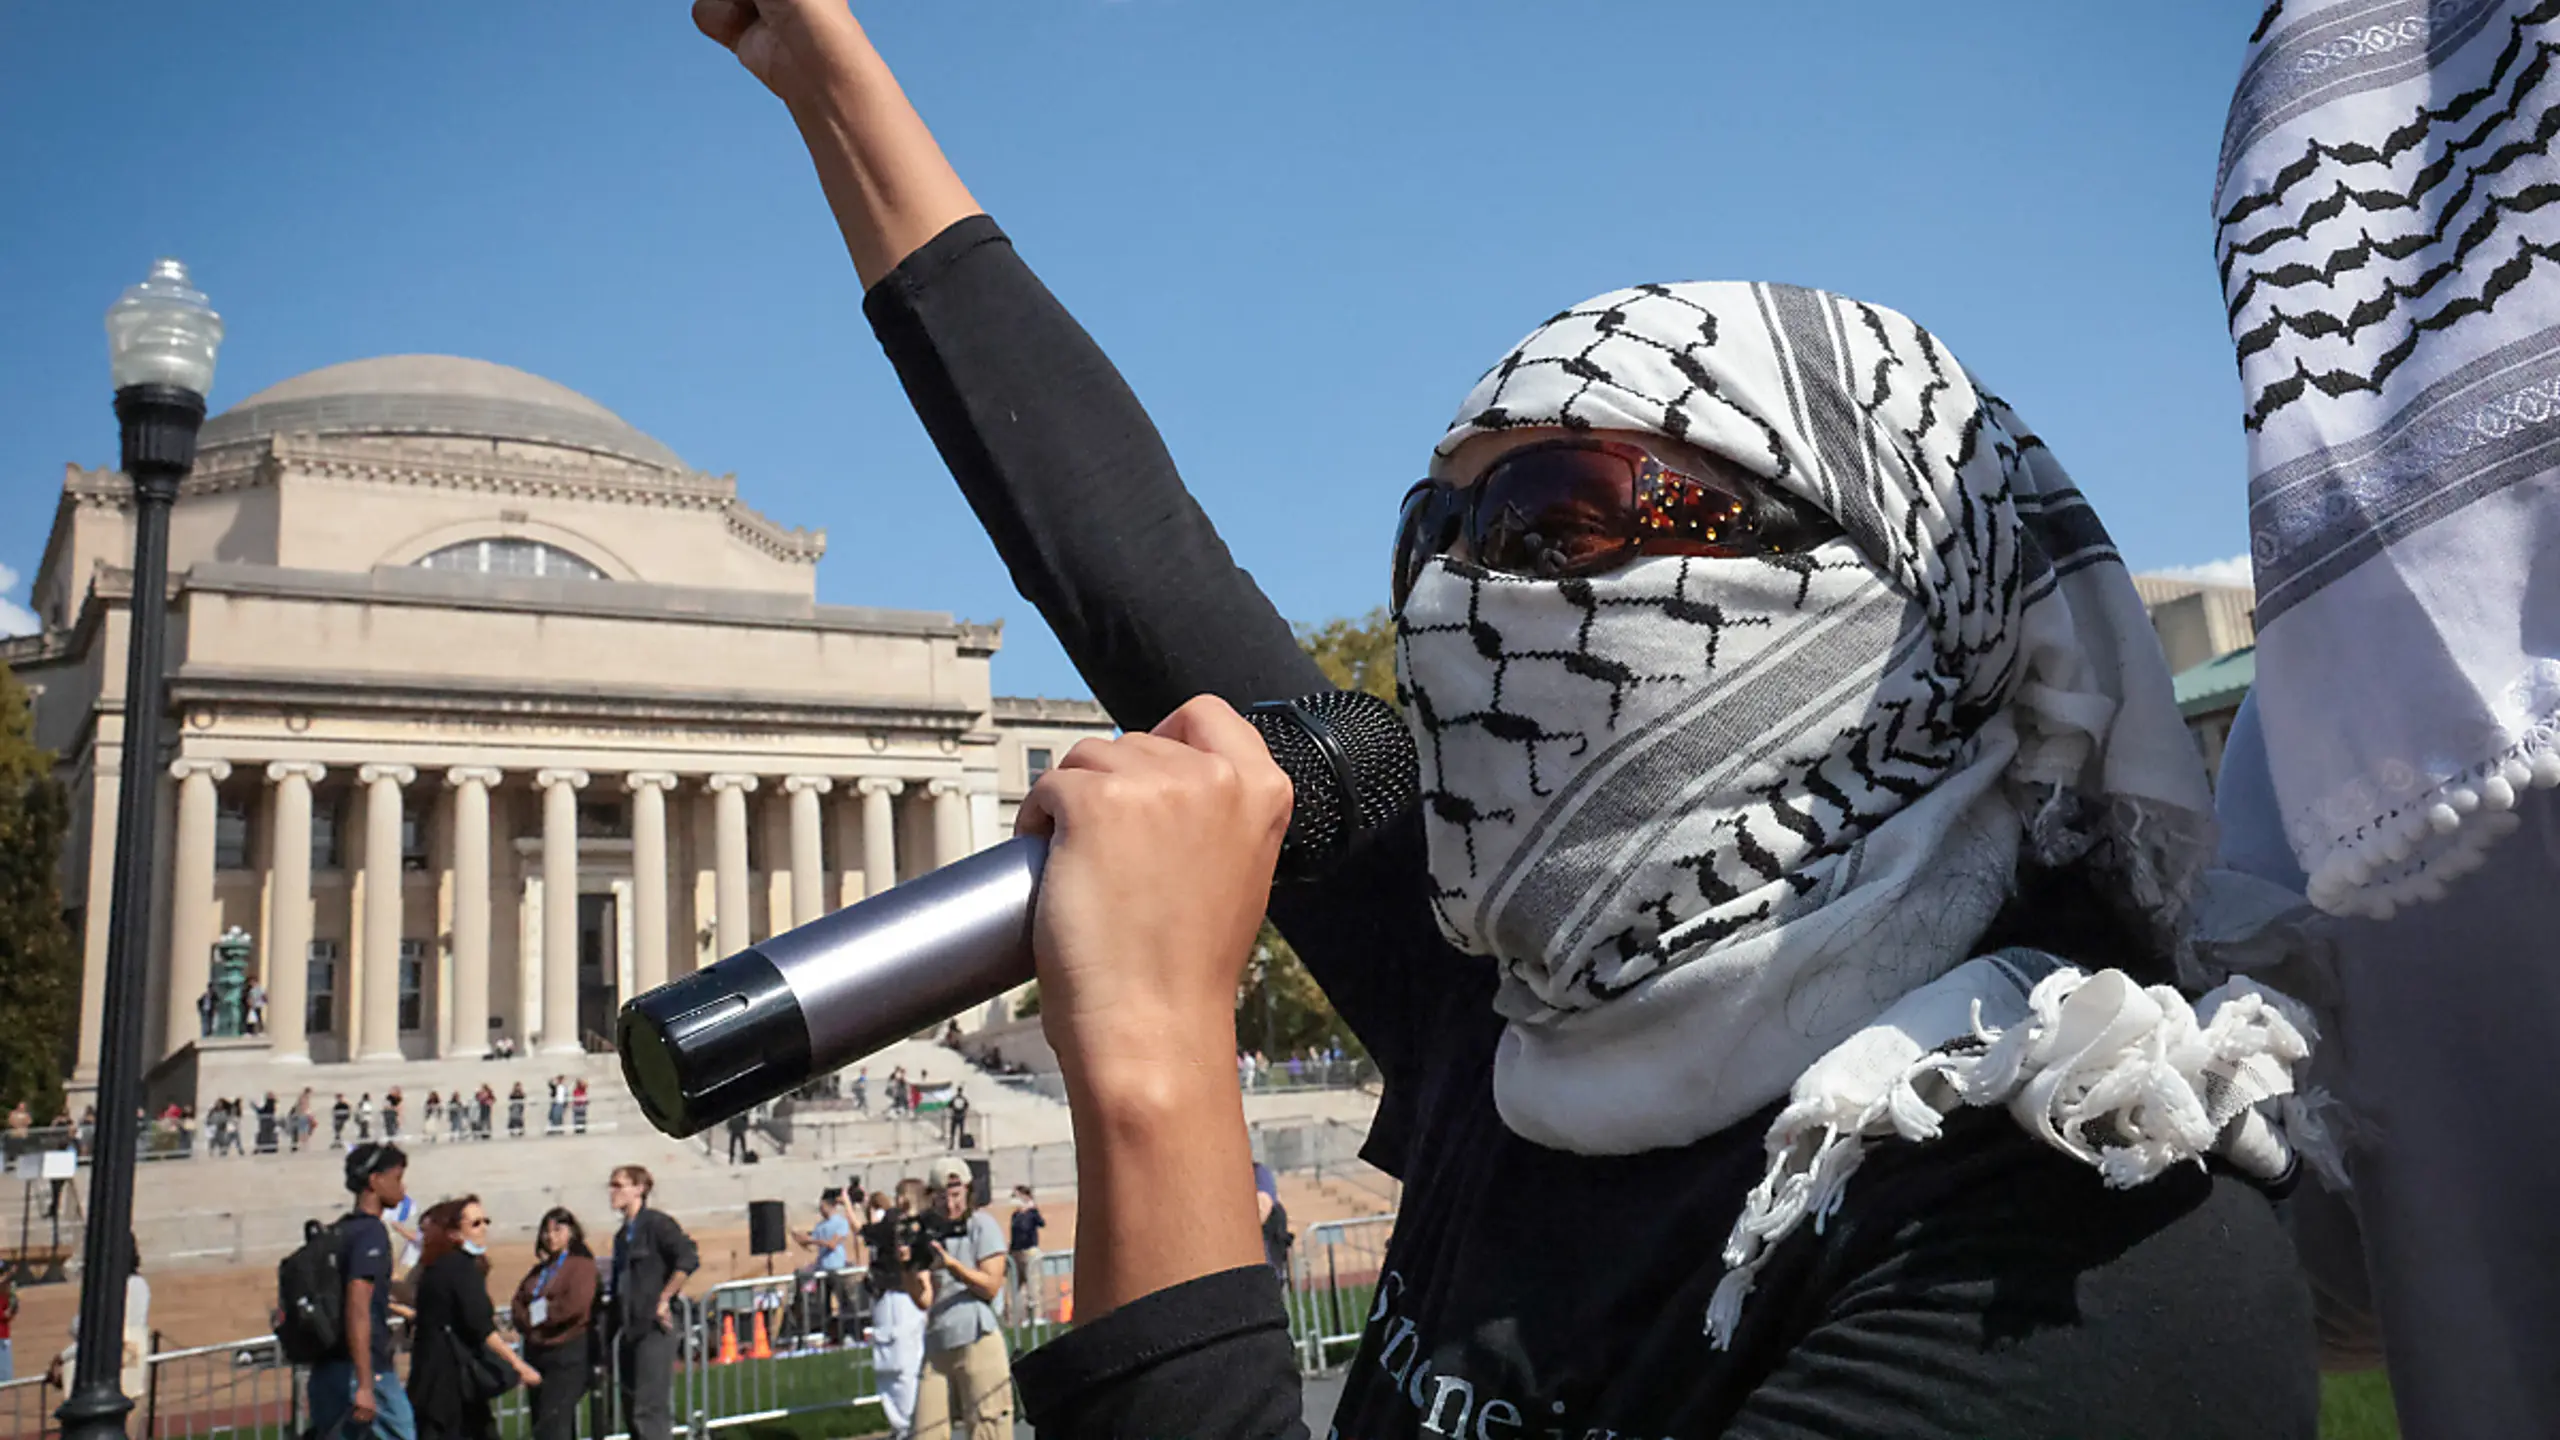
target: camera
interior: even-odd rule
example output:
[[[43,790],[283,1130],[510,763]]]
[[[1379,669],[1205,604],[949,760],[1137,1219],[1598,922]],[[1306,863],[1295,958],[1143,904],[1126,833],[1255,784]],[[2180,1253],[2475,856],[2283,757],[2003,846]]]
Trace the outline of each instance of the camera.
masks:
[[[864,1227],[861,1235],[873,1259],[873,1269],[926,1270],[935,1263],[934,1244],[967,1233],[967,1222],[932,1213],[920,1215],[892,1215]]]

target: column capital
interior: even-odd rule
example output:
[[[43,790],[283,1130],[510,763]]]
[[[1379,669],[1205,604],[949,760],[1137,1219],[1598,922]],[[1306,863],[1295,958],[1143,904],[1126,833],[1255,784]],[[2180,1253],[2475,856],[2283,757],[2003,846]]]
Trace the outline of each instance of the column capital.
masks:
[[[880,795],[895,797],[902,793],[905,788],[905,782],[899,779],[882,777],[863,777],[854,782],[854,790],[863,796]]]
[[[591,779],[587,771],[571,768],[544,768],[536,772],[535,780],[538,787],[548,790],[556,786],[565,786],[573,791],[585,787]]]
[[[218,782],[228,779],[232,768],[229,762],[221,759],[187,757],[172,761],[168,771],[172,778],[181,781],[201,775]]]
[[[328,767],[316,762],[285,761],[275,761],[265,766],[265,776],[270,782],[279,783],[296,777],[312,785],[324,780]]]
[[[932,778],[925,783],[925,790],[928,795],[935,798],[967,794],[967,786],[964,780],[955,777]]]
[[[405,787],[415,781],[416,772],[414,767],[404,764],[384,762],[375,762],[362,765],[358,771],[359,781],[368,786],[387,781],[397,786]]]
[[[624,787],[634,793],[647,789],[654,789],[664,792],[672,791],[679,783],[677,776],[671,772],[659,771],[628,772],[624,777]]]
[[[724,772],[709,775],[705,783],[707,788],[715,792],[734,789],[743,793],[752,793],[757,789],[759,781],[756,775],[742,773]]]
[[[457,788],[476,783],[485,788],[493,788],[502,783],[504,778],[504,772],[495,767],[462,766],[449,768],[445,774],[446,785]]]
[[[796,795],[804,792],[822,795],[829,793],[833,786],[832,777],[807,775],[791,775],[784,778],[783,787],[787,793]]]

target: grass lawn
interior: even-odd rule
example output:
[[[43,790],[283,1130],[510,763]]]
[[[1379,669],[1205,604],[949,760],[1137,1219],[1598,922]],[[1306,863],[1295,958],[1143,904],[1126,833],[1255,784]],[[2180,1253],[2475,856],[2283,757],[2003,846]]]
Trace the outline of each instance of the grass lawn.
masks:
[[[2320,1432],[2321,1440],[2398,1440],[2400,1433],[2386,1375],[2379,1370],[2323,1376]]]

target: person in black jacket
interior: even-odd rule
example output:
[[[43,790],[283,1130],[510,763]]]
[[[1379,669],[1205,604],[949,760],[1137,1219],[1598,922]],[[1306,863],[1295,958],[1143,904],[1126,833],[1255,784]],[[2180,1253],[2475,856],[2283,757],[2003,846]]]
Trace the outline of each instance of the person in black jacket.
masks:
[[[671,1381],[679,1337],[672,1302],[700,1263],[695,1244],[674,1218],[648,1206],[654,1180],[644,1167],[628,1165],[616,1168],[609,1177],[608,1197],[620,1220],[607,1279],[609,1290],[605,1313],[618,1367],[619,1398],[625,1430],[636,1440],[667,1440],[671,1432]]]
[[[543,1377],[518,1357],[496,1330],[494,1309],[486,1290],[488,1217],[476,1195],[436,1203],[422,1216],[422,1252],[417,1274],[412,1358],[408,1389],[420,1440],[494,1440],[496,1433],[492,1398],[478,1377],[482,1367],[511,1373],[525,1386],[540,1386]]]
[[[1341,1434],[1721,1434],[1731,1436],[2309,1436],[2317,1418],[2307,1298],[2269,1201],[2292,1157],[2271,1112],[2306,1044],[2283,998],[2236,987],[2192,1000],[2166,983],[2209,798],[2140,608],[2103,529],[2040,441],[1924,330],[1884,308],[1785,286],[1646,284],[1567,308],[1485,373],[1397,512],[1382,493],[1406,719],[1420,752],[1425,803],[1321,883],[1269,888],[1289,787],[1232,707],[1327,685],[1193,502],[1126,386],[958,181],[841,0],[697,0],[694,18],[792,109],[838,218],[876,334],[1011,572],[1127,734],[1077,746],[1024,801],[1022,827],[1053,837],[1035,929],[1044,1013],[1079,1127],[1078,1328],[1016,1371],[1042,1432],[1273,1435],[1298,1424],[1285,1315],[1255,1234],[1233,1066],[1232,989],[1265,905],[1380,1065],[1386,1091],[1365,1155],[1405,1181],[1404,1203],[1336,1422]],[[1556,1212],[1610,1217],[1579,1244],[1557,1244]],[[1532,1211],[1489,1201],[1528,1189],[1558,1197]]]

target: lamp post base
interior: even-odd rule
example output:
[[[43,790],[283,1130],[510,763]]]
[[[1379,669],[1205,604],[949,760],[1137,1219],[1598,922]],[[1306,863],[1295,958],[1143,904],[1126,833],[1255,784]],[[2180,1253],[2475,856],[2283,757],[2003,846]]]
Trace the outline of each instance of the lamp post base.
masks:
[[[128,1434],[126,1421],[136,1405],[111,1384],[102,1390],[93,1388],[76,1389],[55,1413],[61,1424],[60,1440],[125,1440]]]

